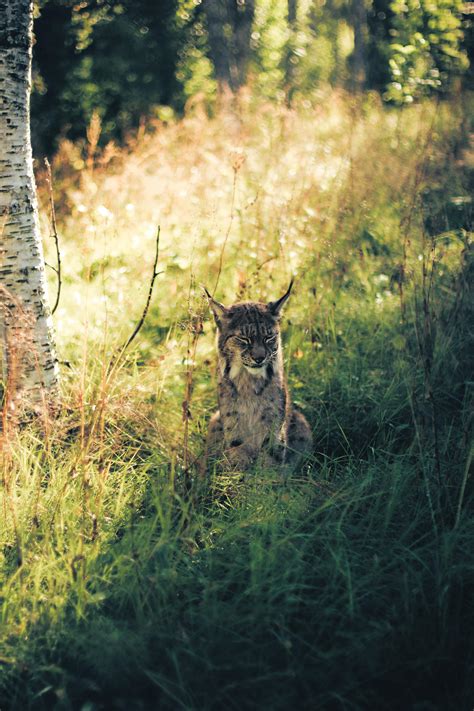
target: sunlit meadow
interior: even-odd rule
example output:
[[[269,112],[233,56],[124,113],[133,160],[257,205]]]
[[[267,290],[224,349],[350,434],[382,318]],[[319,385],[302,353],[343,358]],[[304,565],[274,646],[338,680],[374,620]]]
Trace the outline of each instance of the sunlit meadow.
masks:
[[[0,565],[3,585],[0,708],[169,709],[265,708],[416,709],[471,708],[473,695],[474,524],[467,513],[472,497],[469,474],[472,457],[472,404],[470,362],[472,340],[471,154],[467,143],[466,106],[432,101],[397,110],[384,108],[375,94],[352,98],[333,91],[294,108],[255,101],[244,92],[209,118],[197,102],[180,121],[149,123],[120,150],[111,144],[99,151],[100,121],[92,120],[86,147],[63,142],[52,164],[62,264],[62,289],[55,324],[65,406],[58,419],[27,428],[4,433]],[[297,281],[283,320],[286,367],[294,399],[314,427],[314,455],[286,482],[275,471],[198,475],[207,422],[216,405],[214,329],[202,294],[203,284],[225,303],[246,299],[274,299],[283,293],[293,275]],[[55,265],[45,174],[40,164],[37,171],[47,262]],[[159,229],[159,272],[144,325],[126,352],[120,351],[142,315],[150,285]],[[50,269],[50,298],[54,298],[57,277]]]

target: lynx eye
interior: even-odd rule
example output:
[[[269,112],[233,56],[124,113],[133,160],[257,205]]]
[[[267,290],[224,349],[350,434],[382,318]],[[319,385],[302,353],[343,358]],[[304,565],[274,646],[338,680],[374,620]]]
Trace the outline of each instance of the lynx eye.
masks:
[[[246,337],[242,336],[235,336],[235,338],[239,343],[247,345],[250,344],[250,339]]]
[[[275,341],[277,337],[277,334],[273,334],[273,335],[268,336],[264,338],[264,342],[266,343],[270,343]]]

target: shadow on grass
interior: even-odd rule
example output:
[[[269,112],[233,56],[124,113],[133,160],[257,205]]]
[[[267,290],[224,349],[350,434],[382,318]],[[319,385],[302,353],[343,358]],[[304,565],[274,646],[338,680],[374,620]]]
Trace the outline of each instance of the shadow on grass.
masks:
[[[279,487],[262,474],[246,482],[234,507],[196,510],[191,525],[179,529],[182,501],[164,495],[163,485],[156,481],[150,494],[153,505],[90,568],[86,584],[91,595],[103,600],[80,619],[69,610],[56,628],[38,627],[29,632],[29,642],[20,670],[9,679],[9,708],[191,709],[246,708],[437,709],[466,708],[472,698],[474,673],[474,562],[473,553],[474,523],[466,512],[456,530],[441,530],[433,517],[423,480],[405,456],[369,462],[345,460],[336,465],[316,464],[307,480]],[[427,462],[425,476],[430,479],[434,462]]]

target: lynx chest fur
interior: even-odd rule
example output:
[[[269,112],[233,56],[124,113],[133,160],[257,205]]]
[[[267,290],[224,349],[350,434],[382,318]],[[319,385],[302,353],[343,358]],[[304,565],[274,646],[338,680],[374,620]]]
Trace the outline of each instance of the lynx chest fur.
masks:
[[[243,302],[227,307],[216,301],[208,294],[209,302],[218,327],[218,397],[219,409],[211,419],[207,442],[207,454],[213,458],[224,458],[233,468],[248,468],[258,459],[272,465],[285,463],[311,448],[311,431],[305,418],[294,409],[289,398],[284,372],[279,322],[281,310],[291,291],[291,285],[285,295],[277,301],[266,304],[258,302]]]

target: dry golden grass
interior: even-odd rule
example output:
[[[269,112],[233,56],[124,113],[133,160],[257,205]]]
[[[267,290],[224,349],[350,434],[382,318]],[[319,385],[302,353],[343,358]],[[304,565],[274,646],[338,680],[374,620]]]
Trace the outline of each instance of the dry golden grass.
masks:
[[[291,110],[274,104],[252,105],[245,94],[234,108],[207,120],[199,110],[173,125],[155,123],[132,140],[128,149],[106,148],[101,159],[94,160],[95,142],[90,157],[82,159],[77,148],[64,143],[53,165],[58,185],[62,175],[69,175],[67,198],[59,200],[62,215],[61,234],[65,284],[63,299],[57,314],[57,332],[61,347],[87,332],[93,340],[110,342],[110,332],[126,334],[146,297],[157,226],[161,225],[161,267],[167,271],[157,284],[156,295],[162,322],[170,324],[186,316],[190,282],[193,297],[201,282],[213,289],[222,257],[223,269],[217,295],[230,300],[242,295],[266,297],[281,289],[292,274],[307,268],[309,255],[337,260],[347,247],[349,220],[351,229],[358,229],[354,214],[361,220],[374,209],[374,201],[399,201],[404,191],[409,202],[417,161],[424,160],[423,150],[435,110],[432,105],[411,107],[402,114],[383,110],[375,96],[362,101],[334,93],[322,97],[318,105]],[[399,240],[398,228],[385,207],[381,227],[384,239]],[[44,233],[48,232],[46,208],[43,217]],[[76,164],[81,170],[70,173]]]

